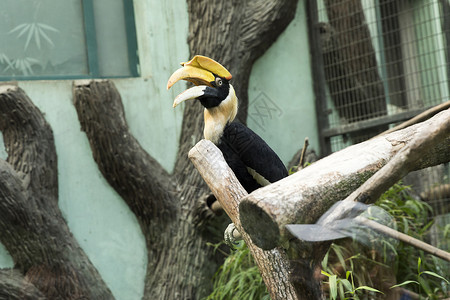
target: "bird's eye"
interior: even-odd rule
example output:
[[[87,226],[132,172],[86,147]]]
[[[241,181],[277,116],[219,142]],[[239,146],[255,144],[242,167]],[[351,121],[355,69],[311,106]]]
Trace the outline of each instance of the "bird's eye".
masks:
[[[221,86],[223,83],[221,78],[217,77],[215,81],[215,82],[217,86]]]

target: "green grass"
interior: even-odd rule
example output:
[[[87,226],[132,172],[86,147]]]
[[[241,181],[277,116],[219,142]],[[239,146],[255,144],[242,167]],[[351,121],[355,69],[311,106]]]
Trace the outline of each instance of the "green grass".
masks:
[[[239,300],[244,299],[253,300],[270,300],[267,290],[263,282],[259,271],[245,243],[241,241],[225,260],[224,264],[218,270],[213,278],[214,286],[214,291],[205,299],[210,300]]]

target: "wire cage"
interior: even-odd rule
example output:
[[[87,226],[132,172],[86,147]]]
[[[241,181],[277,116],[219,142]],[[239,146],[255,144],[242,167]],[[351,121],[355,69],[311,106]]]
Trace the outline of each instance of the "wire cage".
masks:
[[[448,45],[450,41],[450,1],[446,0],[308,0],[309,32],[322,155],[327,155],[351,145],[368,139],[432,107],[450,100],[450,54]],[[409,175],[404,181],[412,184],[419,194],[433,205],[436,215],[449,213],[448,187],[450,182],[450,170],[449,163]]]

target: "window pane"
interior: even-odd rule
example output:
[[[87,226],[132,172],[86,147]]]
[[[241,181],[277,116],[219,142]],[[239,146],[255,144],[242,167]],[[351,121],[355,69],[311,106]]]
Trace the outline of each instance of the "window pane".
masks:
[[[88,74],[88,68],[82,6],[81,0],[66,0],[62,1],[46,0],[2,0],[2,8],[0,14],[0,38],[2,42],[0,46],[0,77],[13,77],[34,76],[38,77],[56,75],[70,76]]]
[[[130,72],[128,56],[128,48],[124,12],[123,0],[95,0],[93,3],[96,32],[99,72],[102,77],[107,76],[126,76],[131,75]]]

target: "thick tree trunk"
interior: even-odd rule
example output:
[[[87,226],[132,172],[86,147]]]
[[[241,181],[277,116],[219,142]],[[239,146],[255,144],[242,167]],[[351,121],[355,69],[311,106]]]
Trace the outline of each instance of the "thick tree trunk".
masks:
[[[8,156],[6,161],[0,160],[0,239],[12,257],[17,270],[11,278],[0,276],[0,284],[16,288],[22,285],[25,291],[32,284],[48,299],[78,299],[84,297],[91,299],[111,299],[112,295],[93,266],[72,235],[58,207],[57,159],[52,130],[37,107],[34,106],[24,92],[16,86],[1,86],[0,91],[0,126]],[[26,276],[13,284],[14,279],[19,277],[19,273]]]

